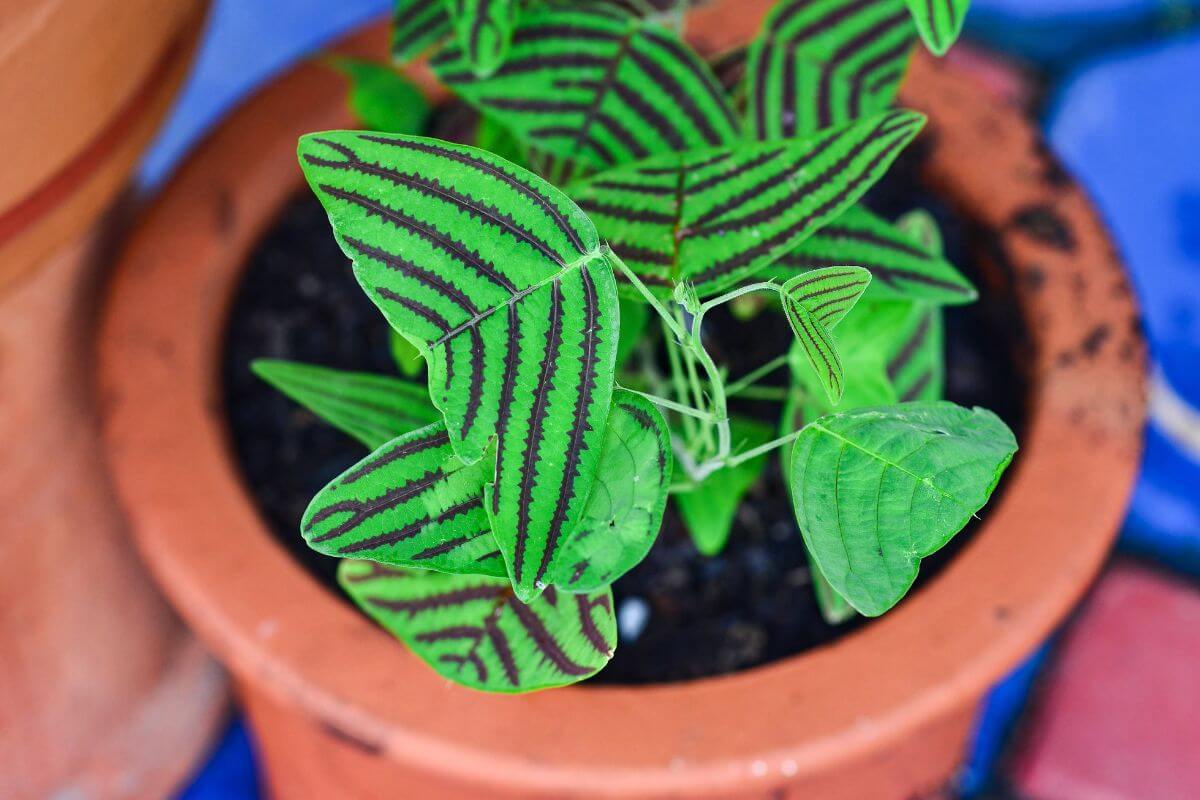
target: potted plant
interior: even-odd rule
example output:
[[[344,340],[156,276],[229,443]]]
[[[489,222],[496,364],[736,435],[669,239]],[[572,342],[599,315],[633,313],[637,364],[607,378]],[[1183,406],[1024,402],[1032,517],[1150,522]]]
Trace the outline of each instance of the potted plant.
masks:
[[[0,616],[0,705],[4,710],[0,736],[0,797],[59,796],[151,797],[168,795],[190,773],[225,714],[225,680],[219,668],[181,625],[141,568],[106,480],[98,439],[96,408],[90,392],[88,339],[97,305],[96,287],[118,223],[117,198],[187,73],[207,5],[197,0],[152,3],[148,0],[40,0],[5,4],[0,12],[0,101],[8,111],[0,123],[0,150],[6,159],[0,182],[0,437],[5,445],[0,556],[5,611]]]
[[[366,132],[349,130],[329,76],[306,67],[250,106],[211,142],[147,218],[117,273],[100,342],[110,456],[140,542],[167,589],[239,677],[275,789],[288,796],[377,795],[419,785],[426,796],[759,796],[796,790],[824,796],[904,796],[934,788],[951,772],[978,696],[1058,621],[1082,591],[1110,542],[1137,456],[1141,348],[1127,292],[1088,205],[1016,115],[972,95],[970,81],[918,57],[899,99],[929,116],[922,172],[943,205],[954,210],[997,309],[1020,307],[1033,347],[1002,345],[1022,369],[1004,377],[1017,392],[1025,375],[1023,451],[1001,501],[929,582],[897,606],[920,566],[979,511],[1017,448],[1012,432],[992,413],[941,402],[943,308],[972,299],[976,290],[940,252],[941,229],[920,212],[892,224],[858,202],[922,125],[922,115],[891,108],[917,31],[942,51],[962,21],[958,6],[915,25],[902,4],[718,4],[689,14],[688,29],[714,53],[749,44],[746,60],[724,58],[720,75],[744,75],[731,95],[672,29],[680,15],[547,6],[400,4],[394,40],[401,58],[440,40],[431,73],[484,115],[464,127],[460,106],[436,112],[437,139],[423,136],[424,103],[392,73],[342,58]],[[270,494],[328,452],[277,437],[264,458],[260,430],[280,426],[279,406],[215,402],[221,339],[237,352],[250,315],[277,339],[293,293],[304,293],[335,322],[301,335],[335,351],[347,339],[368,363],[389,348],[307,272],[325,212],[360,286],[391,324],[396,365],[417,381],[274,360],[256,364],[261,376],[374,451],[320,489],[299,524],[309,546],[342,558],[341,587],[409,648],[406,652],[289,557],[299,537],[271,538],[236,473],[236,457],[271,514]],[[724,565],[756,528],[788,536],[760,535],[749,561],[795,560],[787,574],[831,642],[795,654],[702,667],[688,587],[677,562]],[[299,162],[325,211],[290,219],[249,252],[296,184],[285,144],[300,133]],[[622,644],[608,670],[620,628],[625,639],[671,641],[685,666],[663,674],[667,652]],[[214,198],[219,235],[197,226],[200,191]],[[616,682],[537,692],[617,669]],[[237,355],[225,363],[229,386],[248,385]],[[843,635],[835,622],[888,613]],[[721,585],[720,571],[699,566],[701,589]],[[306,456],[280,470],[280,443]],[[235,279],[247,268],[247,282],[228,316]],[[444,141],[463,129],[483,149]],[[1064,471],[1079,477],[1068,488],[1047,484]]]

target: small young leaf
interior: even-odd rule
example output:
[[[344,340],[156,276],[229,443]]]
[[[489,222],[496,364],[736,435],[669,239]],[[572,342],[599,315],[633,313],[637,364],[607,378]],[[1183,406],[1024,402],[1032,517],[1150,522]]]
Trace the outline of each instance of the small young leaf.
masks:
[[[901,600],[917,576],[919,561],[943,547],[986,502],[1018,447],[1009,428],[990,411],[940,403],[915,403],[832,414],[809,424],[797,440],[790,464],[790,486],[795,510],[807,547],[832,587],[862,614],[877,617]]]
[[[441,414],[432,406],[423,387],[388,376],[343,371],[320,366],[282,360],[260,359],[250,364],[254,373],[284,394],[339,430],[357,439],[372,450],[403,432],[440,420]]]
[[[589,220],[570,200],[537,176],[486,152],[425,138],[336,131],[303,136],[299,150],[303,171],[328,213],[340,244],[352,261],[357,279],[394,328],[419,344],[429,367],[429,394],[444,416],[454,452],[467,463],[495,457],[495,479],[484,504],[510,568],[517,596],[526,601],[538,594],[566,533],[578,527],[599,460],[612,389],[619,322],[615,283],[608,255]]]
[[[389,344],[390,352],[398,370],[406,377],[411,378],[418,376],[424,371],[424,362],[418,348],[397,332],[390,330]]]
[[[571,535],[551,571],[551,583],[572,592],[589,592],[608,586],[645,558],[659,531],[667,499],[672,469],[670,434],[662,415],[650,401],[631,392],[617,390],[614,395],[601,462],[581,527]]]
[[[739,137],[739,126],[724,94],[705,64],[670,31],[640,19],[585,6],[574,10],[539,8],[523,13],[507,61],[487,79],[476,75],[461,47],[447,47],[434,60],[435,71],[443,82],[484,112],[501,118],[516,134],[553,154],[601,168],[666,152],[734,143]]]
[[[452,24],[443,0],[395,0],[392,23],[391,52],[393,63],[403,65],[423,54],[427,50],[452,34]]]
[[[475,75],[484,78],[492,74],[504,60],[510,46],[518,9],[517,0],[444,0],[456,31],[457,41],[467,62],[471,65]]]
[[[350,80],[349,105],[364,129],[392,133],[416,133],[424,129],[430,113],[429,105],[419,90],[392,67],[367,60],[334,55],[328,57],[329,63]]]
[[[572,684],[594,674],[610,661],[617,639],[611,592],[606,588],[591,594],[564,594],[551,587],[528,605],[516,599],[507,579],[473,575],[455,575],[386,566],[366,561],[344,560],[339,564],[338,583],[369,616],[398,638],[443,677],[467,687],[490,692],[517,693]]]
[[[895,225],[895,229],[915,242],[928,253],[939,258],[944,254],[944,244],[941,232],[933,215],[924,209],[918,208],[908,212],[897,219]]]
[[[939,56],[944,55],[960,35],[971,0],[907,0],[907,5],[922,39],[930,51]]]
[[[874,279],[867,297],[882,300],[911,299],[946,305],[970,303],[978,296],[975,289],[951,264],[912,238],[912,234],[892,225],[861,206],[854,206],[821,228],[795,248],[781,257],[771,269],[779,276],[788,276],[812,269],[853,263],[870,271]],[[909,231],[914,223],[910,220]]]
[[[669,155],[603,172],[571,187],[571,193],[631,270],[646,284],[668,298],[675,283],[690,280],[702,296],[712,295],[761,271],[849,207],[869,189],[921,127],[925,118],[910,111],[893,111],[843,127],[784,142],[748,143],[733,147]]]
[[[804,135],[881,111],[891,106],[902,80],[916,33],[902,0],[784,0],[775,5],[750,48],[745,72],[750,82],[747,126],[758,140],[772,140]]]
[[[714,472],[692,490],[674,495],[674,501],[698,551],[705,556],[715,556],[723,550],[729,538],[739,505],[747,491],[756,483],[767,463],[766,455]],[[732,438],[735,443],[741,442],[744,450],[764,444],[771,439],[771,428],[762,424],[748,419],[736,418],[732,421]]]
[[[870,272],[862,268],[849,266],[816,269],[790,279],[782,285],[783,304],[786,316],[814,371],[831,402],[837,403],[843,394],[844,374],[839,353],[829,330],[840,322],[863,294],[871,280]]]
[[[370,559],[394,565],[405,565],[446,572],[504,577],[507,573],[482,504],[482,488],[487,478],[481,464],[465,465],[454,456],[443,422],[439,422],[395,438],[337,477],[314,497],[301,520],[301,533],[311,548],[327,555]]]

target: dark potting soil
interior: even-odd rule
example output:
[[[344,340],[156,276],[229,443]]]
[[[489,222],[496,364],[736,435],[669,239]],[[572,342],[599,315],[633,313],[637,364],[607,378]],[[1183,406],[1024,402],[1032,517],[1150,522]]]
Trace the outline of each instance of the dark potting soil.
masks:
[[[386,323],[356,283],[318,202],[306,193],[289,202],[253,253],[231,312],[225,346],[224,385],[231,437],[247,482],[274,534],[305,568],[340,597],[334,578],[336,560],[310,551],[298,533],[299,520],[310,498],[326,483],[365,454],[359,443],[337,432],[253,376],[248,365],[255,358],[286,358],[359,371],[393,373]],[[630,684],[684,680],[737,671],[777,660],[835,640],[869,622],[859,619],[835,627],[824,622],[815,603],[803,544],[774,458],[764,479],[751,490],[741,507],[728,547],[717,557],[703,557],[694,549],[679,518],[668,508],[661,534],[646,560],[613,586],[620,621],[642,623],[636,636],[624,634],[612,662],[591,682]],[[993,409],[1020,434],[1026,386],[1014,360],[1021,324],[1004,293],[986,292],[978,304],[946,310],[947,397],[963,405],[981,405]],[[918,206],[932,212],[941,226],[950,259],[980,284],[972,269],[963,226],[938,199],[914,188],[919,149],[899,163],[868,200],[890,218]],[[750,323],[736,323],[725,313],[712,317],[714,338],[724,341],[735,375],[775,356],[792,335],[781,314],[761,313]],[[915,592],[944,566],[972,536],[976,522],[923,564]]]

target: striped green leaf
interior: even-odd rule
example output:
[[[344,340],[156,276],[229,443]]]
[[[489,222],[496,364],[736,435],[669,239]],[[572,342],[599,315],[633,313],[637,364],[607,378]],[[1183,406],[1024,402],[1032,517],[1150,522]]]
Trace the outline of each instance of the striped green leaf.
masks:
[[[615,393],[600,465],[581,527],[571,535],[551,571],[551,583],[572,592],[590,592],[609,585],[643,560],[657,537],[666,503],[672,470],[670,435],[662,415],[650,401],[630,392],[619,390]]]
[[[431,110],[423,94],[393,67],[368,60],[333,55],[328,57],[328,63],[350,80],[349,104],[363,129],[395,133],[416,133],[424,129]]]
[[[901,230],[861,206],[854,206],[824,226],[794,249],[782,256],[773,267],[776,273],[785,276],[817,268],[846,264],[854,264],[868,269],[874,279],[867,297],[882,300],[911,299],[946,305],[973,302],[977,295],[975,288],[948,262],[915,240],[912,235]]]
[[[817,378],[831,402],[836,403],[842,397],[844,386],[844,372],[838,349],[830,332],[848,313],[865,291],[871,280],[870,272],[859,267],[848,266],[816,269],[790,279],[782,285],[783,308],[790,325]]]
[[[916,34],[903,0],[783,0],[766,16],[761,31],[750,47],[745,73],[749,84],[747,126],[754,137],[764,141],[804,135],[884,110],[892,104],[902,80]]]
[[[691,281],[701,295],[711,295],[759,272],[852,205],[875,183],[924,122],[920,114],[895,110],[847,126],[784,142],[747,143],[734,147],[673,154],[607,171],[571,187],[571,194],[592,219],[618,255],[645,284],[668,296],[677,282]]]
[[[570,200],[537,176],[483,151],[423,138],[339,131],[306,135],[300,142],[301,164],[365,290],[394,328],[419,345],[428,364],[430,396],[444,417],[455,454],[469,464],[489,455],[495,460],[495,481],[488,489],[485,506],[506,558],[517,595],[525,601],[538,594],[566,533],[578,527],[599,460],[611,394],[619,324],[615,284],[610,263],[591,222]]]
[[[500,66],[507,54],[516,22],[519,3],[515,0],[444,0],[455,30],[457,42],[464,58],[478,77],[488,77]]]
[[[901,402],[938,400],[942,397],[945,376],[944,353],[944,325],[941,310],[919,303],[872,304],[869,314],[873,319],[862,327],[879,331],[879,340],[886,349],[886,374]],[[856,329],[852,335],[861,340],[865,335]]]
[[[446,47],[433,61],[439,78],[469,102],[504,121],[519,136],[551,154],[601,168],[668,152],[734,143],[740,135],[738,123],[717,81],[704,63],[669,30],[635,17],[585,6],[575,11],[540,7],[522,15],[506,62],[487,79],[477,76],[460,46]]]
[[[357,439],[373,450],[391,439],[399,432],[410,430],[440,420],[441,415],[432,405],[423,387],[388,376],[350,372],[314,365],[275,359],[258,359],[250,367],[262,379],[339,430]]]
[[[445,5],[445,0],[395,0],[392,22],[391,41],[391,53],[394,64],[403,65],[416,58],[452,34],[453,26]]]
[[[502,578],[508,575],[483,506],[483,486],[488,477],[480,464],[465,465],[454,455],[444,424],[438,422],[394,438],[332,481],[313,498],[302,519],[300,531],[311,548],[326,555],[368,559],[394,565],[406,565],[450,573],[489,575]]]
[[[498,543],[512,537],[493,537],[484,505],[487,476],[479,463],[467,466],[455,457],[441,422],[397,437],[339,476],[314,497],[302,520],[302,534],[312,548],[327,555],[364,558],[389,564],[465,574],[507,575]],[[589,591],[612,582],[643,558],[658,533],[666,500],[671,464],[670,443],[662,416],[652,404],[631,392],[616,390],[596,477],[578,528],[567,538],[546,580],[574,592]]]
[[[907,0],[907,4],[921,37],[930,51],[939,56],[944,55],[960,35],[971,0]]]
[[[986,502],[1018,447],[1011,430],[991,412],[939,402],[856,410],[830,415],[809,424],[796,441],[789,470],[791,495],[805,543],[834,590],[865,616],[878,616],[901,599],[915,580],[920,561],[945,545]]]
[[[723,550],[729,538],[739,505],[747,492],[759,479],[767,464],[766,455],[712,472],[694,489],[673,495],[675,504],[698,551],[705,556],[715,556]],[[766,443],[772,438],[770,427],[749,419],[733,418],[731,428],[732,440],[741,452]]]
[[[590,594],[564,594],[551,587],[529,604],[518,601],[506,579],[472,575],[455,575],[387,566],[367,561],[342,560],[337,577],[341,586],[365,612],[447,680],[487,692],[517,693],[568,685],[592,676],[610,660],[617,640],[611,592],[607,588]]]

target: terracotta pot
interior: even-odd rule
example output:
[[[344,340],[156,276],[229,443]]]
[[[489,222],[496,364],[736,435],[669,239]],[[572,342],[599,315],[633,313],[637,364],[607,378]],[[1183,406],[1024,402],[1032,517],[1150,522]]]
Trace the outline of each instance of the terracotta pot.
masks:
[[[1021,458],[975,539],[931,582],[883,618],[836,643],[778,663],[726,677],[642,688],[578,687],[518,697],[487,696],[450,685],[303,571],[265,529],[233,461],[218,382],[225,317],[249,249],[301,182],[293,150],[299,133],[348,125],[339,80],[312,67],[300,67],[247,105],[199,150],[143,222],[120,263],[105,311],[99,344],[109,457],[142,550],[171,598],[236,675],[276,795],[288,798],[549,798],[553,797],[900,798],[942,784],[958,761],[979,696],[1061,622],[1092,579],[1112,542],[1138,464],[1143,407],[1142,349],[1133,302],[1103,228],[1081,191],[1057,170],[1028,123],[975,88],[962,74],[920,57],[904,101],[931,114],[929,179],[965,216],[998,267],[1010,271],[1032,344],[1026,362],[1033,386]],[[768,2],[756,1],[716,6],[693,26],[711,47],[746,40]]]
[[[194,767],[224,713],[225,679],[167,607],[144,574],[107,484],[89,375],[98,278],[113,214],[103,214],[165,110],[186,69],[202,20],[201,2],[65,1],[4,4],[0,14],[0,106],[12,112],[0,117],[0,148],[4,161],[0,195],[0,336],[0,442],[4,443],[0,530],[0,798],[151,798],[169,795]]]
[[[0,4],[0,109],[0,153],[4,154],[3,179],[0,183],[0,291],[44,261],[59,248],[83,235],[112,201],[163,116],[187,68],[206,5],[202,0],[22,0]]]

